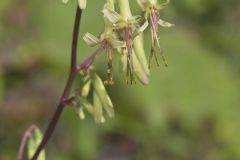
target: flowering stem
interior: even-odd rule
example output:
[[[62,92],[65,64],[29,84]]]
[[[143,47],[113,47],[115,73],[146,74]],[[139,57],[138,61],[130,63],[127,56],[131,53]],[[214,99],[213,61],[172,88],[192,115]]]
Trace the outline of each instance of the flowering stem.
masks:
[[[41,142],[32,158],[32,160],[36,160],[38,157],[42,149],[45,147],[54,131],[57,124],[59,120],[61,114],[65,106],[64,100],[65,101],[68,97],[69,95],[75,78],[77,74],[76,68],[77,60],[77,47],[78,39],[80,24],[82,12],[78,5],[76,13],[74,29],[73,34],[72,48],[71,57],[71,65],[69,77],[64,90],[58,106],[49,124]]]

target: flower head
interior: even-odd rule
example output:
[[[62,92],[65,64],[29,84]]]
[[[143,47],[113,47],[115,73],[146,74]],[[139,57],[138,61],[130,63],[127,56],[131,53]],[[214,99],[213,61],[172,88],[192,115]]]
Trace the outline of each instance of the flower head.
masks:
[[[104,15],[105,18],[106,16],[106,20],[110,26],[111,24],[112,26],[112,27],[118,34],[119,40],[125,43],[125,44],[126,45],[121,48],[120,49],[120,53],[121,51],[122,55],[128,55],[126,56],[127,58],[127,82],[130,81],[131,85],[133,82],[137,82],[135,80],[133,64],[133,48],[134,39],[138,33],[139,24],[141,20],[141,17],[139,16],[133,16],[130,14],[126,15],[126,13],[131,13],[129,12],[131,11],[126,12],[122,12],[125,14],[120,14],[114,11],[109,9],[110,8],[105,7],[103,11]]]
[[[104,32],[98,37],[95,36],[89,33],[86,33],[83,38],[86,43],[91,46],[93,46],[100,45],[100,49],[96,50],[94,55],[92,57],[91,56],[89,61],[93,61],[97,55],[101,52],[105,50],[107,54],[108,67],[107,72],[107,79],[103,82],[106,84],[112,85],[114,83],[113,78],[113,66],[112,64],[113,60],[113,56],[114,50],[118,50],[124,47],[126,47],[126,42],[120,40],[115,32],[114,27],[113,27],[111,22],[104,16],[105,28]],[[108,9],[108,10],[113,12],[115,11],[111,10],[105,4],[103,12],[103,14],[107,7]],[[88,63],[89,65],[92,63]]]

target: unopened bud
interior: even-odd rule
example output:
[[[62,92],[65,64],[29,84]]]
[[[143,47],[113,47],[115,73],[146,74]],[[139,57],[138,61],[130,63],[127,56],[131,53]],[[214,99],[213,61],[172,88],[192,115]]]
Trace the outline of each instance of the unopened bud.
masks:
[[[95,121],[97,123],[103,123],[104,121],[103,113],[102,104],[98,95],[94,90],[93,96],[93,100],[94,108],[93,112]]]
[[[134,72],[137,77],[142,84],[147,85],[149,83],[149,79],[147,74],[143,68],[141,64],[136,56],[134,52],[132,54],[133,62],[133,66]]]
[[[148,65],[147,58],[146,60],[146,55],[144,49],[143,38],[143,34],[138,35],[136,38],[135,36],[134,43],[134,50],[137,57],[143,69],[147,75],[150,75],[150,71]]]
[[[93,85],[97,95],[98,95],[101,102],[109,117],[114,117],[114,112],[113,105],[109,96],[107,93],[107,92],[103,83],[99,76],[95,75],[94,78],[94,80]]]
[[[91,84],[91,80],[89,79],[84,85],[82,89],[81,94],[84,98],[85,97],[89,94]]]

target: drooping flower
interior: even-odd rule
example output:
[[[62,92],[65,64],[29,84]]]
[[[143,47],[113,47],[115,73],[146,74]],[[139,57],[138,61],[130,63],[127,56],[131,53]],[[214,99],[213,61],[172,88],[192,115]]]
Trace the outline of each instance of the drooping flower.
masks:
[[[82,63],[78,65],[77,66],[76,70],[80,72],[85,72],[91,65],[94,61],[98,55],[104,51],[108,52],[107,53],[108,66],[107,73],[107,78],[104,83],[107,84],[111,85],[114,83],[113,80],[113,65],[112,65],[114,49],[117,49],[115,50],[122,48],[126,46],[125,42],[119,40],[117,35],[114,31],[113,27],[112,26],[106,18],[107,17],[104,17],[105,27],[105,29],[103,33],[98,37],[95,36],[90,33],[87,32],[83,37],[84,41],[89,45],[93,47],[98,45],[100,47],[92,53],[90,57],[89,57]],[[110,0],[105,4],[104,8],[106,8],[114,10],[114,0]]]
[[[171,27],[174,25],[161,19],[160,18],[160,14],[159,12],[167,6],[170,2],[170,0],[167,0],[165,3],[159,4],[157,0],[137,0],[137,1],[144,13],[144,16],[146,20],[143,26],[148,26],[150,22],[151,38],[152,42],[150,54],[149,59],[149,66],[150,68],[151,60],[154,56],[158,65],[158,63],[157,56],[155,50],[155,49],[157,46],[160,51],[162,59],[165,64],[166,67],[167,65],[167,63],[159,42],[158,31],[159,25],[163,27]]]
[[[139,26],[141,20],[142,20],[140,16],[128,16],[128,18],[121,15],[114,11],[114,0],[109,0],[105,5],[103,11],[105,25],[105,29],[103,33],[98,37],[95,36],[89,33],[86,33],[83,38],[88,45],[92,46],[96,46],[96,45],[100,46],[90,57],[81,64],[76,67],[78,71],[82,70],[86,70],[92,64],[96,57],[100,52],[106,51],[107,55],[107,63],[108,67],[107,72],[107,78],[104,83],[107,84],[113,84],[113,66],[112,62],[114,57],[114,52],[120,53],[122,58],[123,70],[127,75],[127,83],[129,82],[132,84],[134,81],[136,84],[135,76],[145,85],[149,83],[149,71],[145,54],[141,32],[148,26]],[[123,0],[127,3],[128,1]]]
[[[103,13],[107,20],[109,24],[111,24],[114,29],[115,30],[120,33],[118,37],[122,40],[121,41],[125,42],[125,46],[121,48],[122,52],[122,53],[127,55],[127,79],[131,79],[130,80],[131,83],[135,81],[134,76],[134,74],[132,60],[133,41],[134,37],[133,33],[134,31],[134,27],[139,21],[139,17],[130,17],[127,19],[126,19],[116,12],[107,8],[104,8]]]
[[[125,46],[125,43],[117,39],[116,33],[108,31],[110,32],[105,32],[101,34],[100,38],[95,37],[95,36],[89,33],[86,33],[83,38],[87,44],[92,45],[90,46],[100,45],[101,51],[106,50],[107,54],[108,63],[107,76],[107,80],[103,83],[111,85],[114,83],[113,78],[112,64],[113,58],[114,49],[116,49],[121,48]],[[99,53],[101,52],[96,52],[96,56]]]
[[[104,8],[103,12],[105,17],[109,24],[111,24],[114,29],[118,34],[120,40],[125,42],[126,45],[120,49],[122,56],[123,67],[126,71],[127,75],[127,84],[130,80],[131,85],[134,81],[136,84],[135,78],[135,74],[139,80],[144,84],[148,84],[148,79],[149,71],[147,67],[145,67],[146,63],[145,58],[145,54],[142,46],[140,45],[143,45],[140,37],[137,37],[140,32],[142,30],[144,30],[144,26],[139,25],[142,19],[141,16],[132,16],[129,6],[128,1],[124,0],[123,1],[119,0],[120,6],[120,14],[114,11],[107,8]],[[147,77],[143,79],[141,77]],[[136,60],[133,60],[133,56],[134,58]],[[139,68],[134,68],[134,67],[138,67]],[[126,65],[125,67],[125,63],[126,61]],[[135,41],[136,36],[137,38]],[[134,55],[136,54],[137,56]],[[135,65],[138,64],[140,65]]]

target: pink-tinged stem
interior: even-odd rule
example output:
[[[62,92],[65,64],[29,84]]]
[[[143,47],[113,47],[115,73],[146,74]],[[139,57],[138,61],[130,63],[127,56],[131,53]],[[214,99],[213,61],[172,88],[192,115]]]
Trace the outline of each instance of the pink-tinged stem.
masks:
[[[104,41],[99,48],[95,51],[92,53],[92,55],[85,60],[84,59],[83,63],[77,65],[76,68],[76,72],[78,72],[84,69],[88,69],[95,59],[97,55],[105,49],[106,49],[106,45]]]

